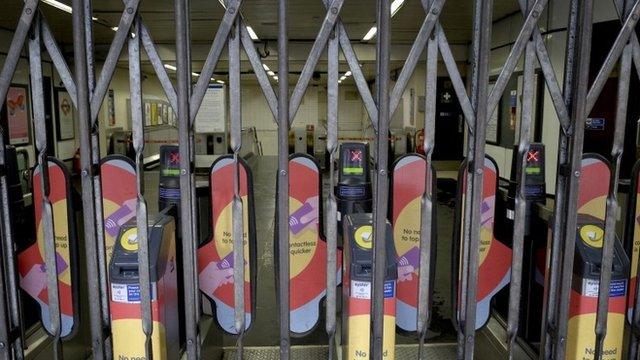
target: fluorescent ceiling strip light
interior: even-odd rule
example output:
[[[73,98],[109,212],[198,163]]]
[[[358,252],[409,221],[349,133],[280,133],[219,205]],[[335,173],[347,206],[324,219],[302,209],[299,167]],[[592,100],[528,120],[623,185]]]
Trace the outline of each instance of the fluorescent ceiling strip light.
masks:
[[[263,63],[262,65],[264,70],[268,72],[269,70],[270,72],[270,69],[267,65]]]
[[[399,10],[402,6],[404,4],[405,0],[394,0],[391,5],[391,17],[393,17]]]
[[[71,14],[72,13],[72,9],[71,6],[65,4],[55,0],[41,0],[42,2],[58,9],[66,12]]]
[[[55,0],[42,0],[42,2],[58,9],[71,14],[72,12],[72,7],[70,6]],[[98,17],[92,16],[92,20],[94,21],[98,21],[100,19],[96,18]]]
[[[251,26],[246,26],[246,28],[249,34],[251,39],[255,41],[259,40],[259,38],[255,31],[254,30]]]
[[[267,74],[270,76],[275,76],[275,73],[273,71],[269,70],[268,72],[267,70]]]
[[[391,17],[395,16],[396,14],[402,6],[404,4],[405,0],[394,0],[391,5]],[[368,41],[375,37],[377,33],[377,28],[378,27],[374,26],[373,27],[369,29],[369,30],[362,39],[362,41]]]
[[[169,64],[164,64],[163,66],[167,69],[169,70],[176,71],[177,71],[177,68],[174,66]]]
[[[345,77],[349,77],[353,74],[352,73],[350,70],[348,71],[344,74]]]
[[[368,41],[370,40],[376,35],[377,31],[377,27],[375,26],[369,29],[369,30],[365,35],[362,40],[364,41]]]
[[[226,83],[222,80],[216,80],[217,83],[221,84],[225,84]]]

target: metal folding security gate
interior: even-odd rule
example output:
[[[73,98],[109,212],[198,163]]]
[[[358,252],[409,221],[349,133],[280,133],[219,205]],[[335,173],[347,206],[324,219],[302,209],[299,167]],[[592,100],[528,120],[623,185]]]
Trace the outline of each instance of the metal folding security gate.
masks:
[[[42,208],[50,315],[49,334],[53,334],[54,358],[62,358],[59,298],[56,273],[54,226],[48,185],[47,144],[42,84],[41,51],[43,43],[77,111],[80,128],[81,174],[92,355],[94,359],[108,359],[112,357],[101,189],[97,116],[125,43],[128,47],[132,122],[137,181],[137,219],[139,239],[142,321],[148,359],[152,358],[151,335],[152,325],[146,202],[142,184],[143,172],[144,126],[142,111],[140,56],[144,49],[178,118],[181,162],[180,174],[182,251],[184,260],[186,358],[195,360],[202,356],[196,249],[197,219],[194,167],[194,122],[213,72],[227,43],[229,53],[230,135],[235,164],[233,215],[233,249],[242,249],[243,216],[238,155],[241,145],[240,48],[245,50],[278,128],[277,234],[274,241],[279,244],[277,293],[280,333],[280,359],[290,359],[289,302],[289,211],[288,132],[323,51],[328,47],[328,129],[327,150],[331,157],[331,185],[335,184],[333,167],[338,145],[338,70],[340,49],[348,64],[375,130],[374,239],[384,239],[388,205],[389,173],[388,145],[390,120],[419,61],[426,61],[425,135],[424,148],[429,164],[434,147],[436,88],[439,57],[443,60],[463,111],[468,133],[466,191],[469,201],[465,201],[458,318],[458,358],[470,359],[474,357],[476,305],[480,234],[480,211],[487,123],[520,59],[524,58],[523,107],[519,130],[517,177],[522,181],[532,126],[536,58],[561,125],[553,229],[550,251],[550,269],[546,287],[542,357],[562,360],[565,355],[577,216],[578,188],[586,118],[616,64],[620,63],[615,136],[611,156],[613,167],[607,201],[605,235],[598,301],[595,352],[598,359],[602,353],[606,324],[615,231],[619,171],[632,64],[640,73],[640,46],[634,30],[640,15],[640,0],[613,0],[623,26],[593,84],[588,88],[588,80],[594,0],[567,0],[570,6],[563,86],[557,79],[537,23],[549,0],[518,0],[525,20],[492,91],[488,92],[493,0],[475,0],[469,94],[460,74],[439,18],[446,0],[421,0],[426,15],[394,87],[390,83],[390,0],[371,2],[377,9],[377,66],[376,93],[372,95],[339,13],[345,0],[323,0],[327,12],[291,97],[288,78],[288,0],[273,1],[278,8],[278,92],[273,89],[240,12],[244,0],[225,0],[225,11],[197,83],[193,87],[191,73],[189,0],[175,0],[177,79],[174,86],[162,64],[150,34],[138,12],[140,0],[125,0],[122,16],[102,69],[98,75],[94,68],[91,0],[73,0],[73,22],[74,72],[69,69],[36,0],[26,0],[0,75],[0,104],[4,102],[24,45],[28,45],[37,158],[41,170]],[[0,180],[2,252],[0,295],[0,358],[23,358],[24,332],[21,326],[20,296],[9,207],[4,145],[0,143]],[[508,350],[512,357],[519,321],[525,213],[524,180],[517,187],[508,319]],[[382,359],[385,246],[374,245],[371,353],[374,359]],[[429,276],[431,245],[431,231],[421,231],[418,322],[421,346],[425,342],[429,322],[432,280]],[[333,193],[326,201],[327,274],[336,272],[337,234],[337,204]],[[244,300],[244,266],[235,266],[234,271],[235,329],[245,329]],[[336,331],[336,278],[327,275],[326,330],[333,350]],[[431,229],[434,202],[427,190],[421,201],[421,229]],[[640,321],[636,316],[630,352],[637,353]],[[234,263],[244,264],[244,251],[234,251]],[[243,331],[239,331],[237,355],[241,359]],[[427,189],[432,175],[430,166],[426,166]]]

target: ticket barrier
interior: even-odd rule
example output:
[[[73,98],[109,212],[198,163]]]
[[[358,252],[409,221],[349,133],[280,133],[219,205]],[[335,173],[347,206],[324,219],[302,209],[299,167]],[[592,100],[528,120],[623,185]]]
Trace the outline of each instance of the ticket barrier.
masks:
[[[426,170],[427,162],[424,156],[416,154],[408,154],[399,158],[392,166],[390,216],[393,228],[394,249],[398,265],[398,274],[396,298],[396,324],[400,333],[411,335],[419,331],[417,327],[418,319],[418,311],[421,252],[421,221],[422,201],[425,190],[430,195],[432,204],[430,236],[424,239],[430,243],[430,252],[429,289],[433,294],[433,282],[435,271],[435,259],[437,239],[436,232],[436,170],[431,165],[431,178],[426,181]],[[431,310],[431,304],[427,305]]]
[[[593,359],[595,355],[594,345],[596,340],[595,329],[604,235],[604,222],[600,219],[589,215],[579,214],[576,235],[576,244],[573,273],[567,341],[567,359],[581,360],[586,359]],[[607,320],[607,333],[604,340],[603,359],[612,360],[622,359],[626,307],[627,285],[627,276],[629,268],[629,261],[620,241],[616,235],[609,295],[609,312]]]
[[[578,201],[575,253],[568,325],[567,344],[567,359],[595,359],[595,327],[602,256],[602,249],[604,241],[604,225],[611,167],[608,161],[599,155],[593,154],[584,154],[581,165]],[[629,260],[620,241],[616,235],[614,246],[611,284],[610,282],[606,338],[604,338],[603,359],[610,360],[622,359],[625,325],[625,316],[628,312],[627,305]],[[549,250],[547,245],[547,261],[539,271],[546,276],[549,272]],[[550,219],[549,230],[553,227],[553,219]],[[538,309],[540,315],[543,309]]]
[[[480,236],[477,290],[476,302],[477,308],[475,329],[479,329],[485,326],[489,320],[491,313],[493,298],[510,283],[512,251],[508,245],[496,238],[494,231],[496,208],[496,197],[499,175],[498,168],[494,160],[487,156],[484,162],[484,176],[482,194],[482,202],[480,206]],[[455,326],[460,326],[457,322],[460,302],[459,295],[460,291],[459,286],[462,270],[459,264],[462,257],[462,239],[464,219],[464,204],[466,200],[466,180],[468,163],[465,161],[461,166],[458,179],[459,190],[455,215],[454,234],[452,244],[453,259],[460,259],[452,262],[452,298],[454,302],[452,318]]]
[[[322,316],[322,304],[327,292],[327,265],[328,257],[327,244],[323,233],[321,176],[320,170],[315,159],[305,154],[294,154],[290,156],[289,165],[290,180],[289,187],[289,199],[290,283],[290,325],[291,335],[298,338],[307,336],[314,332],[324,335],[325,329],[319,326]],[[336,262],[336,282],[339,286],[341,278],[341,264],[342,256],[341,251],[337,249]],[[277,243],[275,254],[278,254]]]
[[[524,180],[522,187],[525,203],[525,220],[524,237],[521,304],[519,334],[530,343],[535,344],[540,341],[541,322],[540,317],[543,301],[543,275],[537,268],[544,268],[544,257],[546,252],[547,238],[546,226],[543,221],[533,215],[537,204],[546,204],[545,159],[545,146],[540,143],[531,143],[529,150],[525,155]],[[496,237],[511,245],[513,237],[515,210],[515,200],[517,196],[518,176],[518,148],[514,146],[513,153],[511,174],[507,191],[506,202],[503,196],[498,196],[496,200],[497,214],[505,214],[498,217],[495,228]],[[509,293],[506,289],[498,294],[495,305],[497,310],[505,320],[508,316]]]
[[[154,219],[149,220],[148,235],[151,294],[151,307],[153,326],[151,342],[155,359],[178,359],[180,350],[179,330],[178,283],[176,251],[175,224],[174,218],[161,211]],[[139,246],[135,221],[131,221],[121,227],[109,266],[110,309],[114,359],[145,359],[145,336],[142,330],[141,299],[138,258],[138,250]]]
[[[242,212],[244,247],[244,291],[245,329],[236,329],[235,322],[234,277],[233,279],[234,266],[240,265],[234,263],[233,240],[233,223],[232,210],[234,198],[234,181],[236,166],[233,155],[226,155],[217,159],[211,166],[209,177],[211,208],[211,237],[198,247],[198,265],[199,289],[206,298],[206,305],[210,307],[213,316],[219,328],[231,335],[238,335],[248,330],[254,321],[256,304],[257,248],[256,239],[253,185],[253,179],[251,169],[242,158],[238,158],[240,174],[239,195],[242,202]]]
[[[79,323],[78,280],[78,246],[76,234],[75,217],[69,171],[61,162],[54,158],[48,158],[48,166],[49,186],[50,190],[49,199],[51,203],[54,226],[55,252],[55,272],[57,273],[58,301],[60,312],[60,336],[64,341],[73,338],[77,331]],[[38,164],[34,169],[32,177],[33,191],[33,207],[35,218],[35,240],[20,252],[17,257],[20,286],[24,292],[36,302],[40,309],[40,320],[45,330],[52,336],[50,310],[51,300],[48,294],[46,254],[46,246],[44,237],[42,211],[42,201],[43,197],[41,184],[42,174],[41,168]]]
[[[371,308],[373,273],[373,237],[372,214],[357,213],[346,215],[343,221],[345,239],[343,253],[343,289],[342,336],[343,358],[350,360],[365,359],[369,358],[371,321]],[[386,222],[386,238],[384,242],[387,255],[384,288],[384,314],[383,359],[395,359],[396,295],[397,267],[393,239],[393,233],[390,223]]]

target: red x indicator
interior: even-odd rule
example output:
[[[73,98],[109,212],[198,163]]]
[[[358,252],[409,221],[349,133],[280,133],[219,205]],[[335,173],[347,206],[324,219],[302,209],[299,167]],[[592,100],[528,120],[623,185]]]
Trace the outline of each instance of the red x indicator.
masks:
[[[539,160],[539,151],[529,151],[527,155],[527,162],[538,162]]]
[[[179,164],[180,162],[180,158],[179,153],[175,152],[171,152],[169,158],[169,162],[172,164]]]
[[[352,162],[361,161],[362,159],[362,151],[360,150],[351,150],[350,153],[350,161]]]

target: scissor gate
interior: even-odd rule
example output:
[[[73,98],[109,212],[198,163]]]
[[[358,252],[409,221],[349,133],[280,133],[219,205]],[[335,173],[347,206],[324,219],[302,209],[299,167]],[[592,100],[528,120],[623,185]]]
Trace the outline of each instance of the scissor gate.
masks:
[[[288,0],[272,1],[278,9],[278,87],[274,90],[243,20],[241,8],[252,0],[225,0],[225,11],[196,85],[191,82],[189,0],[174,0],[177,72],[175,86],[170,80],[139,10],[140,0],[124,0],[122,15],[101,72],[95,73],[91,0],[73,0],[73,72],[69,68],[36,1],[26,0],[0,75],[0,103],[3,103],[24,46],[28,48],[37,162],[42,172],[38,185],[42,192],[41,205],[51,322],[47,330],[53,339],[53,358],[62,358],[61,329],[52,208],[49,198],[47,151],[52,145],[47,142],[42,81],[42,45],[47,50],[79,116],[84,240],[92,355],[94,359],[111,359],[111,339],[102,209],[99,143],[97,116],[124,45],[128,48],[132,123],[137,183],[137,221],[139,233],[142,325],[148,340],[152,331],[148,266],[147,207],[142,183],[144,136],[140,62],[141,52],[145,51],[178,118],[181,162],[180,175],[182,253],[184,260],[184,310],[186,330],[186,359],[197,359],[204,355],[198,326],[201,316],[198,289],[196,240],[197,234],[194,164],[194,122],[214,70],[227,43],[229,55],[230,130],[235,166],[233,217],[233,249],[242,249],[243,209],[239,193],[241,133],[240,51],[244,49],[278,127],[277,233],[274,240],[279,244],[277,293],[280,359],[291,358],[289,322],[289,212],[288,133],[322,53],[328,48],[328,125],[327,152],[336,160],[338,119],[338,69],[340,50],[348,64],[375,131],[374,239],[383,239],[388,206],[389,173],[388,142],[390,120],[419,61],[426,62],[425,134],[424,147],[428,164],[434,149],[436,88],[439,56],[443,61],[463,110],[468,136],[466,154],[467,161],[466,196],[460,266],[461,271],[458,318],[458,358],[471,359],[474,355],[480,228],[480,212],[487,119],[493,113],[519,60],[524,57],[524,79],[516,175],[521,181],[532,128],[535,66],[538,61],[560,124],[556,195],[543,326],[542,357],[557,359],[565,357],[581,162],[586,119],[614,67],[620,63],[615,134],[610,159],[613,165],[607,202],[601,280],[598,296],[595,354],[599,358],[603,350],[616,223],[618,181],[632,65],[640,72],[640,46],[634,30],[640,15],[640,1],[613,0],[623,26],[594,82],[588,87],[594,0],[570,0],[563,86],[557,79],[537,23],[549,0],[518,0],[524,22],[493,89],[488,92],[493,0],[474,0],[473,37],[468,91],[460,74],[439,18],[446,0],[420,0],[426,15],[394,87],[390,80],[390,0],[370,1],[377,10],[377,72],[375,93],[371,92],[339,14],[345,0],[322,0],[327,11],[295,88],[289,92],[288,35]],[[11,226],[4,152],[6,143],[0,144],[0,180],[2,252],[0,295],[0,357],[23,359],[24,338],[13,233]],[[519,321],[525,209],[522,181],[517,182],[511,282],[507,325],[509,354],[514,348]],[[385,246],[374,246],[371,352],[374,359],[382,359]],[[426,339],[432,282],[428,275],[432,242],[431,231],[421,231],[418,324],[421,345]],[[327,273],[336,272],[336,198],[331,193],[326,203]],[[336,278],[327,275],[326,330],[333,350],[336,331]],[[234,271],[235,328],[244,329],[244,266],[235,266]],[[434,202],[427,190],[421,201],[421,229],[431,228]],[[640,314],[635,314],[629,351],[635,359],[640,333]],[[235,264],[244,263],[244,251],[234,251]],[[152,358],[151,340],[146,342],[147,358]],[[241,330],[236,353],[242,355]],[[426,166],[427,189],[432,169]]]

